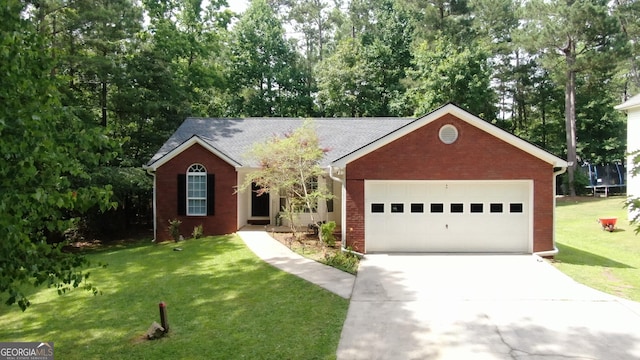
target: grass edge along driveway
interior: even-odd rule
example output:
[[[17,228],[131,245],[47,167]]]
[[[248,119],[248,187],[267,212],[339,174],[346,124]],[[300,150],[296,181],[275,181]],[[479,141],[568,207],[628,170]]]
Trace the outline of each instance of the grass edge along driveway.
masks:
[[[634,228],[627,220],[627,211],[624,207],[625,198],[620,196],[605,198],[595,198],[591,197],[577,198],[559,198],[557,202],[556,215],[556,242],[560,252],[553,263],[557,268],[578,282],[607,293],[635,301],[640,301],[640,236],[635,234]],[[602,217],[617,217],[617,228],[614,232],[603,231],[598,219]]]
[[[36,289],[31,296],[32,305],[24,314],[17,308],[0,307],[0,341],[53,341],[56,358],[65,359],[334,359],[348,304],[347,300],[294,276],[276,269],[257,258],[235,234],[174,243],[154,244],[148,241],[122,247],[109,247],[87,254],[92,263],[109,263],[106,268],[93,267],[89,280],[104,293],[96,296],[78,289],[59,297],[54,289]],[[144,340],[144,334],[153,321],[159,321],[158,304],[161,300],[167,304],[170,333],[168,337],[153,341]],[[173,251],[177,246],[183,251]]]

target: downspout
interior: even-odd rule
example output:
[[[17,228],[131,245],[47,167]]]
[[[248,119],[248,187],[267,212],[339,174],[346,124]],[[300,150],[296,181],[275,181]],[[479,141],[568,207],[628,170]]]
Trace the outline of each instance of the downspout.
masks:
[[[542,257],[552,257],[558,254],[560,252],[556,246],[555,238],[556,228],[555,223],[556,225],[556,218],[555,214],[556,204],[556,186],[557,182],[556,177],[566,172],[567,167],[563,167],[559,170],[554,172],[553,175],[553,207],[554,215],[553,220],[554,218],[553,227],[553,250],[544,251],[536,252],[533,254]]]
[[[341,185],[341,238],[342,240],[346,240],[346,206],[343,205],[346,200],[346,186],[343,180],[333,174],[333,168],[330,164],[328,166],[329,177],[333,180],[338,181]],[[353,254],[361,258],[364,257],[364,254],[351,250],[346,249],[345,245],[346,241],[341,241],[341,251],[348,253]]]
[[[146,172],[149,175],[153,177],[153,197],[152,201],[153,211],[153,219],[154,237],[153,242],[156,242],[157,238],[157,217],[156,210],[157,212],[156,199],[156,178],[155,173],[152,169],[152,168],[145,165],[144,164],[143,168]]]

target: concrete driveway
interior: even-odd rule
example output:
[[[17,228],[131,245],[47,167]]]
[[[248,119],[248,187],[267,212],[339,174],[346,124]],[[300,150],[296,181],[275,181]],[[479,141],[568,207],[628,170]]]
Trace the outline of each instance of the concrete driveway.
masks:
[[[578,284],[538,257],[526,255],[367,255],[361,263],[337,352],[338,359],[533,359],[640,359],[640,304],[623,300]]]

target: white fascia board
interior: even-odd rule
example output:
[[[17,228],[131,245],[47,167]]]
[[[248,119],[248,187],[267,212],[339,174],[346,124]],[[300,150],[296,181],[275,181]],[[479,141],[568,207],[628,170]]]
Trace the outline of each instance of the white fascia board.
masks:
[[[564,168],[568,166],[567,162],[497,127],[452,104],[448,104],[434,111],[375,141],[333,162],[332,166],[344,168],[349,163],[410,133],[438,119],[447,114],[450,114],[530,154],[556,167]]]
[[[186,141],[181,144],[163,156],[155,162],[146,167],[154,172],[160,167],[166,163],[180,154],[187,149],[196,144],[200,145],[213,154],[237,169],[238,168],[242,167],[242,165],[217,149],[196,135],[194,135]]]
[[[626,111],[638,108],[640,109],[640,94],[637,94],[629,99],[623,103],[614,107],[614,109],[622,111]]]
[[[453,105],[449,105],[453,107],[451,111],[448,112],[468,123],[524,151],[554,166],[555,167],[564,168],[568,167],[568,163],[564,160],[528,142],[502,129],[479,118]]]

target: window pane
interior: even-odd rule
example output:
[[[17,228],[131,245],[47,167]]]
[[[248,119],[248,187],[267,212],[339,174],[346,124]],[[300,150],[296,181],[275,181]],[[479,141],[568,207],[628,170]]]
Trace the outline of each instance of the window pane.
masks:
[[[371,205],[371,212],[374,213],[384,213],[384,204],[380,203],[374,203],[372,204]]]
[[[187,215],[195,216],[207,215],[207,177],[203,167],[194,165],[189,169],[192,171],[198,171],[187,174]]]
[[[191,215],[206,215],[206,200],[194,199],[189,199],[188,204],[188,214]]]
[[[206,169],[200,164],[194,164],[193,166],[192,164],[188,170],[189,173],[195,172],[198,173],[205,173],[206,171]]]
[[[315,176],[310,179],[309,180],[306,185],[309,192],[316,191],[318,188],[318,178],[319,177]]]
[[[309,207],[305,204],[303,205],[301,205],[301,208],[297,211],[308,213],[310,212]],[[312,203],[311,206],[312,206],[312,210],[314,213],[317,212],[317,203]]]
[[[424,204],[420,203],[412,203],[411,206],[411,212],[414,213],[423,213],[424,211]]]
[[[522,213],[523,211],[523,204],[521,203],[511,203],[510,206],[510,212],[513,213]]]
[[[430,204],[430,212],[433,213],[443,213],[444,211],[444,207],[442,203],[434,203]]]
[[[450,205],[450,209],[451,213],[463,213],[463,211],[464,207],[462,203],[453,203]]]
[[[188,197],[206,198],[206,176],[198,175],[188,175]]]
[[[400,203],[395,203],[391,204],[391,212],[394,213],[403,213],[404,211],[404,204]]]
[[[483,204],[481,203],[474,203],[470,204],[470,212],[473,213],[482,213],[483,211]]]
[[[502,213],[503,211],[503,204],[501,203],[491,203],[490,206],[490,212],[493,213]]]

